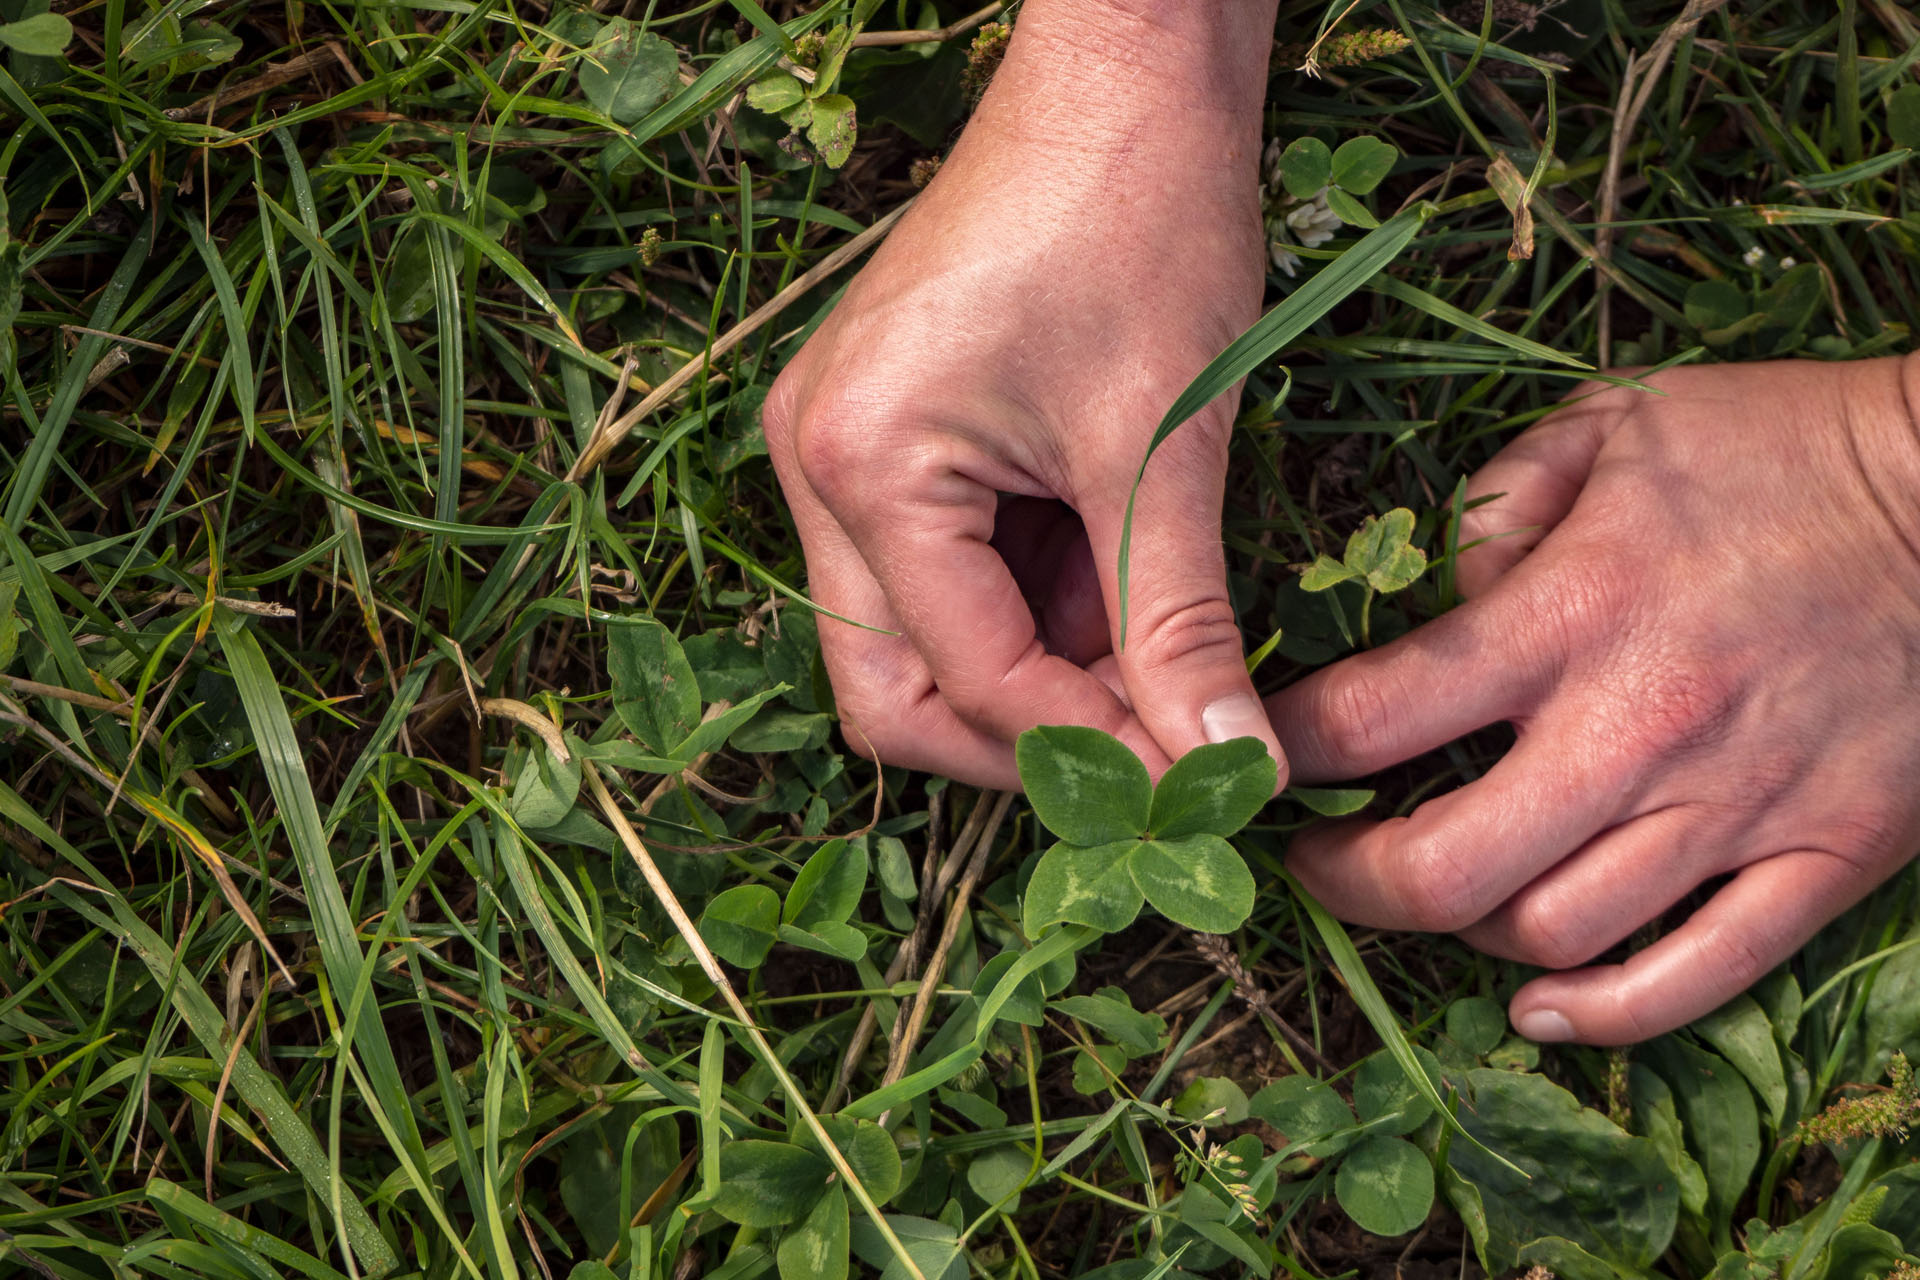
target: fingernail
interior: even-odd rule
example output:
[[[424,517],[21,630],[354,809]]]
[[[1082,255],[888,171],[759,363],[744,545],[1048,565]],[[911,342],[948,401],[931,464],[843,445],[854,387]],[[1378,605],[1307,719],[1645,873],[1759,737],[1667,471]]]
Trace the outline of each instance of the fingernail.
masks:
[[[1264,709],[1256,699],[1246,693],[1234,693],[1219,698],[1208,704],[1201,713],[1202,729],[1210,743],[1219,743],[1242,737],[1255,737],[1265,741],[1271,739],[1272,730]]]
[[[1550,1009],[1535,1009],[1519,1016],[1514,1020],[1515,1030],[1526,1039],[1541,1043],[1553,1043],[1571,1040],[1574,1035],[1574,1028],[1568,1019],[1558,1011]]]

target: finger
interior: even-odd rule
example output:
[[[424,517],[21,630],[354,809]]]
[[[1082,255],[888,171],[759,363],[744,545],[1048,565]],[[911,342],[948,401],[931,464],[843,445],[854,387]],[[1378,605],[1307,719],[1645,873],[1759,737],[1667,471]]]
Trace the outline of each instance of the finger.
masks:
[[[1605,1045],[1634,1043],[1679,1027],[1717,1009],[1788,958],[1822,926],[1857,901],[1881,878],[1854,862],[1824,851],[1804,850],[1775,855],[1745,868],[1679,928],[1619,965],[1599,966],[1546,976],[1525,985],[1510,1003],[1509,1017],[1518,1033],[1538,1041],[1569,1041]]]
[[[1267,699],[1266,707],[1291,763],[1296,781],[1311,782],[1360,777],[1437,748],[1474,730],[1529,713],[1551,687],[1560,663],[1555,647],[1562,634],[1543,614],[1556,607],[1515,579],[1493,594],[1458,607],[1393,642],[1319,670]]]
[[[1590,397],[1553,414],[1512,441],[1468,480],[1464,496],[1468,505],[1457,530],[1458,555],[1455,580],[1461,593],[1470,599],[1485,594],[1497,580],[1535,548],[1569,514],[1589,476],[1613,421],[1620,415],[1617,399]]]
[[[821,648],[848,746],[859,754],[901,767],[944,775],[969,784],[1002,789],[1019,789],[1012,745],[963,721],[941,696],[930,671],[907,638],[879,586],[844,533],[804,483],[796,481],[783,486],[807,556],[809,595],[818,606],[866,627],[818,615]]]
[[[1708,877],[1738,863],[1737,841],[1742,828],[1692,805],[1675,805],[1637,817],[1606,831],[1527,885],[1477,924],[1460,931],[1460,937],[1480,951],[1544,968],[1566,969],[1585,964],[1673,906]]]
[[[866,467],[873,450],[862,447],[859,460],[842,467],[841,444],[802,471],[869,571],[948,704],[965,722],[1008,743],[1028,728],[1044,724],[1087,725],[1120,737],[1154,772],[1165,768],[1166,758],[1142,726],[1101,681],[1067,659],[1046,651],[1027,603],[1007,565],[991,545],[997,490],[967,472],[992,465],[979,459],[928,459],[880,482]],[[823,492],[815,482],[816,472],[832,477],[833,492]]]
[[[1114,477],[1103,488],[1080,496],[1080,505],[1102,581],[1118,661],[1133,708],[1160,746],[1175,759],[1201,744],[1256,737],[1274,759],[1282,783],[1288,775],[1287,760],[1246,668],[1244,646],[1228,591],[1221,522],[1226,460],[1225,435],[1190,423],[1191,436],[1173,436],[1154,459],[1134,496],[1128,579],[1128,619],[1121,644],[1119,562],[1132,474]]]
[[[1626,772],[1620,764],[1583,766],[1591,753],[1569,734],[1541,732],[1529,735],[1480,780],[1418,806],[1409,816],[1381,821],[1353,821],[1311,829],[1295,839],[1286,856],[1287,866],[1333,915],[1360,925],[1456,933],[1482,920],[1521,889],[1619,818],[1628,791],[1607,776]]]

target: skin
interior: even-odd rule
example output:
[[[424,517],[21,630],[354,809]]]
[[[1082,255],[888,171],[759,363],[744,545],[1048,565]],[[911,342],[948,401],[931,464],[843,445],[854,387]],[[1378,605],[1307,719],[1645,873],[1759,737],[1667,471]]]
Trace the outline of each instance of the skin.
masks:
[[[806,550],[811,594],[823,607],[896,636],[822,619],[821,644],[850,746],[867,755],[989,786],[1017,787],[1012,740],[1035,724],[1088,724],[1121,736],[1156,772],[1201,742],[1254,734],[1280,750],[1247,674],[1227,589],[1219,525],[1233,396],[1222,396],[1157,453],[1137,500],[1128,640],[1119,657],[1116,562],[1127,497],[1157,421],[1193,376],[1260,314],[1264,238],[1256,192],[1260,116],[1274,3],[1113,5],[1096,0],[1028,0],[1006,58],[950,159],[769,394],[764,419],[771,454]]]
[[[1784,961],[1822,926],[1901,868],[1920,844],[1920,489],[1920,356],[1837,365],[1806,361],[1680,369],[1649,379],[1665,396],[1593,386],[1511,444],[1469,482],[1469,498],[1493,498],[1464,517],[1458,581],[1469,602],[1396,642],[1313,674],[1268,701],[1301,780],[1370,774],[1495,721],[1514,725],[1519,741],[1484,777],[1393,820],[1330,824],[1293,842],[1288,866],[1333,913],[1362,925],[1454,932],[1481,950],[1554,971],[1518,991],[1509,1008],[1515,1028],[1534,1039],[1627,1044],[1705,1015]],[[1618,965],[1589,963],[1700,886],[1731,877],[1681,925]]]
[[[1332,824],[1297,838],[1288,865],[1334,913],[1363,925],[1455,932],[1483,950],[1555,971],[1524,986],[1509,1007],[1516,1029],[1536,1039],[1628,1043],[1683,1025],[1741,991],[1901,866],[1920,838],[1920,469],[1920,359],[1680,369],[1653,379],[1664,394],[1587,387],[1473,478],[1457,576],[1468,603],[1401,640],[1320,671],[1258,706],[1244,670],[1219,537],[1232,395],[1222,397],[1162,447],[1138,495],[1128,644],[1119,651],[1115,569],[1125,500],[1155,424],[1192,375],[1258,316],[1263,270],[1255,169],[1273,5],[1028,0],[1005,62],[945,167],[771,391],[764,415],[770,451],[804,545],[814,600],[870,629],[822,619],[820,639],[850,746],[862,754],[992,787],[1017,787],[1011,741],[1033,724],[1087,723],[1124,739],[1155,773],[1199,743],[1255,733],[1302,782],[1361,777],[1501,720],[1519,729],[1518,745],[1489,774],[1394,821]],[[1687,922],[1619,966],[1589,962],[1697,888],[1731,876]]]

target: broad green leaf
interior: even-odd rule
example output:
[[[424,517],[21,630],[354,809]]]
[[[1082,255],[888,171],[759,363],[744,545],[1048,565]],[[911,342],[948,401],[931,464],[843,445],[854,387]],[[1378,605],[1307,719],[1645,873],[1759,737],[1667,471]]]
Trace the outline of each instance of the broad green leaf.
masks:
[[[1858,1277],[1884,1276],[1889,1274],[1905,1253],[1902,1242],[1887,1230],[1865,1223],[1850,1223],[1840,1227],[1829,1239],[1817,1264],[1806,1272],[1807,1280],[1854,1280]]]
[[[763,706],[755,715],[731,734],[731,745],[737,750],[753,754],[786,754],[813,749],[823,744],[831,732],[832,717],[824,713],[807,713],[780,706]]]
[[[50,13],[42,13],[13,22],[0,24],[0,45],[31,56],[58,57],[73,40],[73,27],[66,17]]]
[[[787,894],[782,916],[784,922],[810,928],[823,921],[844,922],[853,914],[865,889],[870,859],[864,845],[836,838],[817,849],[797,875]]]
[[[1507,1027],[1506,1015],[1500,1003],[1485,997],[1473,996],[1455,1000],[1447,1007],[1446,1022],[1447,1035],[1469,1054],[1484,1055],[1497,1046],[1504,1037]]]
[[[1754,1095],[1736,1069],[1722,1057],[1698,1048],[1670,1034],[1639,1048],[1637,1058],[1660,1074],[1672,1090],[1677,1110],[1689,1137],[1689,1149],[1695,1153],[1707,1177],[1710,1215],[1717,1224],[1730,1224],[1762,1152],[1759,1116]]]
[[[1242,857],[1222,838],[1209,835],[1198,835],[1170,841],[1155,840],[1141,843],[1128,858],[1128,868],[1140,892],[1163,916],[1187,928],[1210,933],[1228,933],[1240,927],[1252,913],[1256,885]]]
[[[1432,1165],[1421,1151],[1403,1138],[1375,1134],[1362,1140],[1342,1157],[1335,1179],[1335,1193],[1343,1210],[1364,1230],[1379,1236],[1398,1236],[1413,1231],[1425,1222],[1434,1200],[1434,1178]]]
[[[659,105],[677,82],[678,56],[672,44],[661,37],[644,31],[628,19],[616,17],[609,20],[595,44],[581,55],[577,73],[581,90],[593,107],[619,124],[631,126]]]
[[[676,639],[666,627],[649,617],[607,630],[608,662],[615,710],[628,729],[648,748],[660,756],[674,756],[674,749],[687,738],[701,719],[701,698],[697,681]]]
[[[787,692],[791,686],[780,684],[758,692],[726,710],[701,721],[673,753],[681,758],[691,760],[702,753],[719,749],[734,732],[756,716],[760,708],[773,698]]]
[[[1405,508],[1395,508],[1383,516],[1366,518],[1359,529],[1349,538],[1344,557],[1346,566],[1357,575],[1362,576],[1374,590],[1384,593],[1399,591],[1412,583],[1425,571],[1427,560],[1425,552],[1409,543],[1416,521],[1412,512]]]
[[[805,86],[794,75],[781,71],[766,76],[749,86],[746,97],[748,104],[758,110],[771,114],[779,114],[796,105],[805,95]]]
[[[969,1163],[966,1174],[969,1187],[989,1206],[999,1206],[1002,1212],[1012,1212],[1018,1201],[1019,1192],[1034,1169],[1031,1156],[1015,1147],[1004,1146],[995,1148],[976,1157]]]
[[[1691,285],[1686,293],[1682,309],[1689,323],[1704,331],[1722,329],[1746,317],[1751,309],[1746,293],[1724,280],[1702,280]]]
[[[1403,210],[1339,255],[1338,259],[1319,270],[1246,331],[1203,369],[1167,410],[1142,456],[1124,516],[1118,563],[1121,647],[1126,642],[1129,613],[1129,576],[1133,514],[1139,486],[1155,452],[1171,434],[1211,402],[1279,352],[1399,255],[1433,213],[1432,205],[1418,204]]]
[[[597,1259],[588,1259],[575,1263],[568,1274],[567,1280],[619,1280],[618,1274],[603,1262]]]
[[[823,920],[806,927],[783,923],[778,928],[778,940],[852,963],[857,962],[865,956],[867,944],[865,935],[852,925],[842,922]]]
[[[1244,1123],[1249,1113],[1249,1101],[1243,1090],[1232,1080],[1224,1077],[1197,1076],[1174,1099],[1170,1107],[1177,1115],[1191,1122],[1224,1126]]]
[[[1735,1066],[1765,1104],[1774,1129],[1783,1124],[1788,1097],[1787,1079],[1771,1023],[1765,1011],[1751,996],[1743,993],[1688,1028]]]
[[[1298,200],[1310,200],[1330,182],[1334,155],[1324,142],[1308,135],[1294,140],[1283,151],[1279,161],[1279,170],[1282,183],[1288,193]]]
[[[844,1190],[836,1184],[815,1202],[802,1221],[783,1233],[775,1252],[780,1280],[846,1280],[849,1270],[849,1208]]]
[[[1653,1142],[1668,1167],[1677,1174],[1680,1207],[1689,1214],[1704,1215],[1709,1192],[1704,1172],[1686,1148],[1685,1136],[1671,1089],[1661,1077],[1643,1065],[1635,1064],[1628,1069],[1628,1096],[1633,1124],[1640,1134]]]
[[[1106,932],[1116,932],[1130,924],[1138,914],[1144,898],[1129,869],[1129,857],[1141,842],[1130,839],[1089,847],[1060,842],[1051,847],[1037,863],[1026,890],[1023,909],[1024,930],[1032,937],[1049,925],[1062,921],[1085,925]]]
[[[788,1143],[744,1139],[727,1144],[720,1152],[721,1181],[711,1207],[729,1220],[744,1226],[766,1228],[786,1225],[802,1218],[826,1189],[832,1167],[824,1155]]]
[[[1895,91],[1888,99],[1887,115],[1888,133],[1897,146],[1920,151],[1920,85],[1910,84]]]
[[[724,891],[709,902],[699,921],[699,932],[709,947],[720,959],[743,969],[755,969],[763,962],[778,938],[780,899],[772,888],[759,884],[744,884]]]
[[[508,804],[508,812],[524,827],[551,827],[561,822],[575,806],[582,778],[580,755],[572,749],[583,745],[576,738],[569,742],[570,759],[562,763],[543,743],[536,744],[528,753]]]
[[[1353,1076],[1354,1109],[1362,1122],[1379,1126],[1380,1131],[1390,1134],[1405,1134],[1419,1127],[1432,1114],[1433,1108],[1417,1085],[1402,1070],[1393,1055],[1382,1049],[1362,1060]],[[1416,1045],[1412,1052],[1424,1069],[1430,1083],[1443,1088],[1440,1064],[1429,1050]]]
[[[1263,1087],[1249,1101],[1249,1114],[1279,1131],[1289,1141],[1286,1150],[1318,1143],[1328,1138],[1351,1131],[1358,1124],[1352,1108],[1329,1086],[1306,1075],[1290,1075]]]
[[[841,94],[827,94],[811,99],[811,118],[807,128],[808,137],[829,169],[839,169],[850,156],[858,134],[856,106],[852,99]]]
[[[1041,822],[1059,839],[1081,846],[1098,846],[1139,836],[1147,827],[1153,791],[1152,781],[1144,764],[1119,740],[1097,729],[1077,726],[1042,726],[1022,732],[1016,743],[1016,758],[1023,789]]]
[[[899,1189],[902,1177],[902,1166],[898,1149],[892,1136],[876,1123],[843,1116],[821,1116],[822,1126],[876,1204],[883,1204],[894,1196]],[[815,1150],[815,1142],[809,1133],[801,1139],[806,1149]]]
[[[1166,1019],[1156,1014],[1139,1012],[1134,1009],[1126,992],[1117,986],[1100,987],[1093,995],[1068,996],[1054,1001],[1053,1008],[1065,1016],[1076,1019],[1102,1032],[1131,1056],[1142,1056],[1162,1049],[1167,1032]]]
[[[1125,1052],[1116,1046],[1096,1045],[1092,1049],[1077,1052],[1072,1064],[1072,1083],[1075,1090],[1083,1095],[1091,1096],[1107,1090],[1124,1069],[1127,1061]]]
[[[1541,1237],[1561,1236],[1615,1266],[1643,1272],[1667,1250],[1675,1228],[1678,1204],[1673,1174],[1651,1141],[1631,1136],[1597,1112],[1583,1108],[1573,1095],[1539,1075],[1477,1068],[1448,1077],[1460,1094],[1458,1120],[1481,1145],[1454,1142],[1449,1150],[1449,1167],[1466,1187],[1446,1189],[1456,1204],[1468,1192],[1485,1218],[1487,1239],[1478,1242],[1489,1270],[1498,1274],[1517,1265],[1519,1247]],[[1489,1147],[1524,1172],[1516,1173],[1483,1150]]]
[[[919,889],[911,858],[904,843],[896,837],[883,835],[875,838],[874,844],[877,850],[875,865],[881,882],[888,891],[905,903],[916,899]]]
[[[1239,831],[1272,797],[1277,779],[1276,763],[1259,740],[1249,737],[1195,748],[1169,767],[1154,790],[1147,829],[1155,839],[1166,840],[1201,834],[1228,837]]]
[[[1359,136],[1344,143],[1331,155],[1331,180],[1335,185],[1356,196],[1370,193],[1385,178],[1400,155],[1398,148],[1374,136]]]
[[[1379,220],[1354,196],[1336,185],[1325,190],[1324,197],[1328,210],[1345,223],[1370,230],[1380,226]]]

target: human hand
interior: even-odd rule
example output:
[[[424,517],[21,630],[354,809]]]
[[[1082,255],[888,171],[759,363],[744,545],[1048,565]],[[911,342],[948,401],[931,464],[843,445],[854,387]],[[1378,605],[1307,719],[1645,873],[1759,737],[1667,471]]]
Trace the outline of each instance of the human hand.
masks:
[[[1268,701],[1300,779],[1366,775],[1496,721],[1513,722],[1519,741],[1484,777],[1394,820],[1338,823],[1298,838],[1287,864],[1332,913],[1363,925],[1454,932],[1483,951],[1559,971],[1526,984],[1509,1006],[1514,1028],[1535,1040],[1637,1042],[1707,1014],[1785,960],[1819,928],[1898,870],[1920,845],[1920,356],[1838,365],[1806,361],[1678,369],[1649,379],[1664,395],[1597,387],[1518,438],[1468,483],[1468,498],[1504,494],[1465,515],[1460,556],[1457,579],[1469,602],[1394,643],[1315,673]],[[1732,877],[1681,926],[1620,964],[1582,967],[1705,883]]]
[[[1028,1],[1002,67],[949,161],[771,391],[764,414],[769,449],[807,555],[810,594],[821,607],[896,636],[821,618],[821,647],[851,747],[891,762],[991,786],[1017,787],[1012,739],[1041,723],[1089,724],[1120,736],[1158,773],[1171,758],[1203,742],[1254,734],[1279,749],[1248,677],[1227,589],[1219,526],[1233,396],[1222,397],[1173,436],[1156,456],[1136,499],[1127,644],[1117,655],[1117,557],[1123,516],[1138,466],[1160,417],[1198,370],[1259,315],[1263,245],[1255,166],[1273,4],[1164,6],[1146,18],[1100,0]]]

